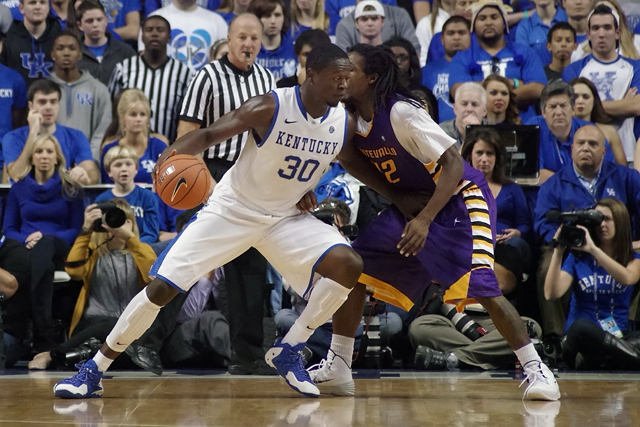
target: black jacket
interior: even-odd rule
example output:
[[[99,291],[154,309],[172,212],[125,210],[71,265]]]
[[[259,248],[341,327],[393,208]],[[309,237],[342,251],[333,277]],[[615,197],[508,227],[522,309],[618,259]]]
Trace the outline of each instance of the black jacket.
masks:
[[[62,32],[60,25],[57,19],[49,16],[46,21],[46,27],[45,31],[39,39],[34,39],[25,27],[23,21],[15,21],[9,30],[3,43],[3,49],[0,55],[0,60],[4,65],[17,71],[24,79],[28,87],[32,81],[42,78],[48,78],[53,71],[53,62],[50,55],[52,50],[55,38]]]
[[[132,47],[121,41],[114,39],[111,34],[107,33],[108,43],[103,56],[102,62],[99,62],[93,53],[83,43],[81,49],[83,56],[78,65],[81,71],[87,70],[92,76],[108,86],[111,75],[117,64],[125,59],[137,55]]]

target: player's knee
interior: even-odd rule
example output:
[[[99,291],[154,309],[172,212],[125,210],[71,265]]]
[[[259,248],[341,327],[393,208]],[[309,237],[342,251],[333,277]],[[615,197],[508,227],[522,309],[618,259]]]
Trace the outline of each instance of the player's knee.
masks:
[[[357,282],[363,271],[363,261],[359,254],[358,254],[352,249],[350,249],[342,255],[341,264],[343,265],[344,271],[345,276],[348,277],[348,282],[353,284],[354,287],[357,283]]]
[[[164,306],[169,302],[178,294],[178,290],[173,287],[160,278],[154,278],[149,284],[146,289],[147,296],[150,301],[155,304],[160,306]]]

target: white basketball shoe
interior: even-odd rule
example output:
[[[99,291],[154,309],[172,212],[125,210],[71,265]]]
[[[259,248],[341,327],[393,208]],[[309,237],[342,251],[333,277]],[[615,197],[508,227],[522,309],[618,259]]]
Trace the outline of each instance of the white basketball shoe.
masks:
[[[312,380],[316,385],[322,394],[342,396],[353,396],[355,393],[355,386],[352,375],[351,369],[343,358],[337,355],[330,349],[326,360],[322,360],[319,364],[313,366],[308,369],[309,374]]]
[[[536,400],[555,401],[561,398],[561,394],[554,375],[544,363],[537,361],[531,361],[523,367],[525,377],[520,386],[527,382],[529,382],[524,392],[523,399],[530,400]]]

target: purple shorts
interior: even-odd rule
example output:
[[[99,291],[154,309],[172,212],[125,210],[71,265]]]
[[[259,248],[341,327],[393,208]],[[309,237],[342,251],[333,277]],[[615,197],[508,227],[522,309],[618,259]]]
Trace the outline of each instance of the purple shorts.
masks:
[[[444,301],[461,306],[470,303],[477,297],[494,297],[502,295],[493,270],[493,251],[495,239],[495,222],[496,214],[495,201],[487,185],[480,187],[473,183],[467,183],[440,212],[430,226],[425,246],[416,256],[405,257],[399,253],[398,245],[407,220],[394,205],[384,211],[360,233],[352,246],[364,260],[364,271],[359,281],[372,290],[375,297],[407,310],[420,298],[431,281],[438,282],[445,292]]]

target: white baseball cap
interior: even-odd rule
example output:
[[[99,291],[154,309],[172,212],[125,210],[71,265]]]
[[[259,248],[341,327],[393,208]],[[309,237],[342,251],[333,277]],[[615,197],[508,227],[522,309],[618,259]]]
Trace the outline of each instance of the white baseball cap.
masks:
[[[355,10],[355,19],[364,16],[378,16],[385,17],[384,9],[382,5],[379,1],[375,0],[365,0],[360,2],[359,2]]]

